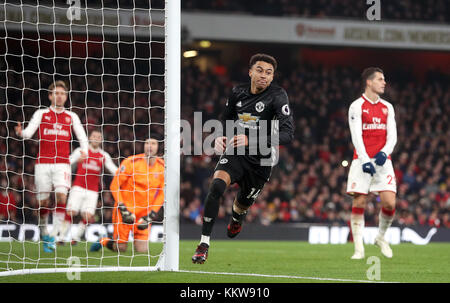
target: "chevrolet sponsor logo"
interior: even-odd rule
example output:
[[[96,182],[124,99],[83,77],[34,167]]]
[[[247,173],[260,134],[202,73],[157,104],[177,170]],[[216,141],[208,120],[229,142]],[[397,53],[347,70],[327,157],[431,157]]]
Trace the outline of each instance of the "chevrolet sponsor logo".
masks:
[[[259,119],[259,117],[255,116],[253,116],[249,113],[245,113],[241,114],[238,114],[239,119],[243,121],[245,123],[250,122],[248,121],[252,121],[257,122]]]

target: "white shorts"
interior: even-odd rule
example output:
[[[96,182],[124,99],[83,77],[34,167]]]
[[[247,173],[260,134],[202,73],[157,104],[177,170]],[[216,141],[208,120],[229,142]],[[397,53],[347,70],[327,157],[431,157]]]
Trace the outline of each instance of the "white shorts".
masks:
[[[98,198],[98,192],[90,190],[77,186],[73,186],[70,191],[68,201],[66,208],[67,211],[72,211],[78,213],[82,212],[87,213],[94,215],[96,210]]]
[[[71,185],[71,168],[69,164],[59,163],[55,164],[35,164],[35,182],[37,193],[37,200],[44,200],[49,198],[53,188],[54,187],[55,192],[60,193],[67,194],[68,190]]]
[[[375,168],[376,172],[373,176],[367,173],[363,172],[362,167],[363,162],[359,159],[354,159],[351,164],[347,182],[347,193],[351,195],[355,193],[364,194],[366,195],[370,192],[377,194],[383,191],[391,191],[396,193],[396,180],[394,171],[391,160],[388,158],[383,166],[379,166],[375,164],[374,159],[370,159]]]

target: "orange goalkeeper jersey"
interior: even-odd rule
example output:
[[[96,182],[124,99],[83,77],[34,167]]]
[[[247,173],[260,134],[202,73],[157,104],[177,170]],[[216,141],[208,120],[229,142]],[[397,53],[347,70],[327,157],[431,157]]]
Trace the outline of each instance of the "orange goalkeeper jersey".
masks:
[[[143,216],[152,211],[158,212],[164,201],[164,161],[158,157],[153,165],[148,165],[147,159],[144,154],[140,154],[131,156],[122,161],[121,165],[112,181],[110,186],[111,192],[115,200],[115,207],[118,202],[123,202],[129,210],[134,213],[137,217]]]

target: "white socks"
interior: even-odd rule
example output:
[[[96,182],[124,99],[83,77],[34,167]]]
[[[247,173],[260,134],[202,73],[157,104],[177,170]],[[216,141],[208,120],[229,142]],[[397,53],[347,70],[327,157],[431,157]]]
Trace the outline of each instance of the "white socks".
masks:
[[[364,208],[353,207],[352,209],[351,218],[351,227],[352,233],[355,249],[355,251],[364,252],[363,239],[363,233],[365,221],[364,220]]]
[[[201,238],[200,243],[204,243],[208,245],[209,247],[210,243],[210,236],[208,236],[202,235]]]
[[[63,212],[56,211],[54,212],[53,213],[53,226],[50,236],[55,238],[56,239],[64,221],[65,213]]]
[[[379,214],[379,230],[378,235],[383,238],[387,230],[391,225],[393,221],[395,212],[395,210],[390,211],[385,209],[386,208],[382,208]]]
[[[78,225],[77,231],[76,231],[75,235],[74,240],[79,242],[84,234],[86,229],[86,224],[82,221],[80,221]]]
[[[42,236],[40,237],[49,235],[48,228],[47,230],[48,220],[48,214],[45,215],[41,216],[40,216],[39,220],[39,224],[40,234]]]

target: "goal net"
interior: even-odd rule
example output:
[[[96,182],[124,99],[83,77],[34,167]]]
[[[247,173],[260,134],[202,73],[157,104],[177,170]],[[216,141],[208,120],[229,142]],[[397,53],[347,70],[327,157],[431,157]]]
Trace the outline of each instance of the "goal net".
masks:
[[[16,274],[85,271],[129,271],[178,270],[178,246],[180,115],[180,0],[120,1],[84,1],[80,0],[50,1],[1,1],[0,6],[0,251],[0,276]],[[135,165],[127,176],[128,187],[118,186],[128,194],[115,196],[111,185],[125,169],[123,161],[129,157],[143,153],[147,180],[164,175],[160,182],[139,183],[142,178]],[[147,203],[148,208],[144,215],[140,212],[132,225],[123,223],[125,215],[116,202],[122,198],[127,211],[138,213],[136,203]],[[67,100],[64,105],[65,113],[60,113],[57,92],[49,85],[61,80],[67,87]],[[160,203],[161,208],[155,207],[148,227],[140,230],[137,223],[155,204],[161,192],[163,197]],[[83,148],[83,137],[76,128],[76,119],[71,113],[79,117],[82,129],[89,140],[88,154],[76,152]],[[157,154],[146,154],[146,142],[150,137],[158,142]],[[65,196],[61,165],[69,168],[69,185]],[[65,130],[70,135],[68,142],[70,159],[64,158]],[[164,172],[150,171],[155,162],[147,160],[156,158]],[[148,201],[137,201],[137,191],[147,193]],[[56,156],[45,158],[45,148],[55,149]],[[32,118],[39,122],[31,136],[27,136],[33,125]],[[70,117],[68,127],[57,117]],[[46,195],[47,184],[51,184],[51,191]],[[92,133],[100,134],[100,139],[91,137]],[[76,184],[77,176],[85,181]],[[93,142],[99,142],[100,153]],[[40,163],[40,173],[35,169]]]

